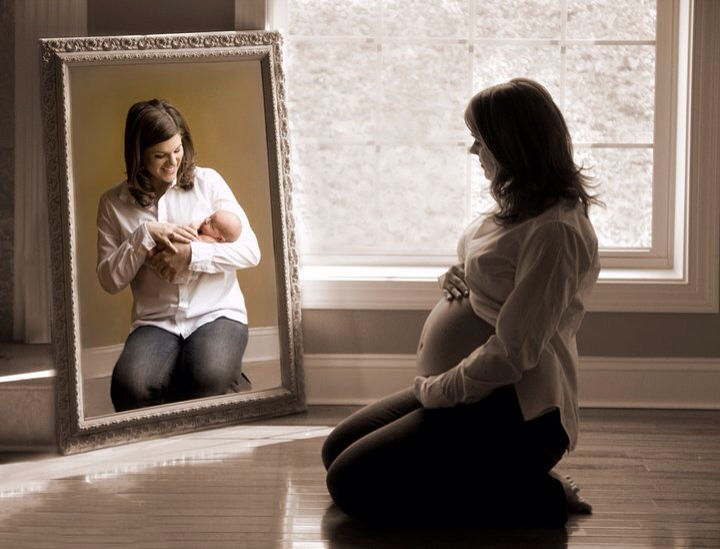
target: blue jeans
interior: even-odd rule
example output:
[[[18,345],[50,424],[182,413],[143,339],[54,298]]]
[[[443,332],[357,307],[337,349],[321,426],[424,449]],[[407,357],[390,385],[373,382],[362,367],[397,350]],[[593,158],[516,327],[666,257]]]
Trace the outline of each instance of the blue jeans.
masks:
[[[242,359],[248,340],[248,326],[242,323],[222,317],[200,327],[186,339],[155,326],[140,326],[128,336],[123,350],[113,370],[111,388],[111,397],[116,411],[121,411],[188,399],[219,395],[238,391],[243,382]]]
[[[484,526],[562,526],[567,519],[566,499],[562,485],[547,474],[561,458],[569,443],[557,410],[525,423],[513,386],[498,388],[479,402],[438,409],[425,409],[415,397],[411,388],[398,392],[360,410],[344,420],[327,438],[322,449],[322,458],[327,471],[327,487],[334,501],[346,514],[359,519],[397,524],[405,522],[429,524],[456,520]]]

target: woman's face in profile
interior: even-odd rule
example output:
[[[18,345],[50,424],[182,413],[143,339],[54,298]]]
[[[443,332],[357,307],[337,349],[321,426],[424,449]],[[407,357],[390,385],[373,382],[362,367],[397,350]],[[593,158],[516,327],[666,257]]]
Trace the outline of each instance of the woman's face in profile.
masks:
[[[493,154],[490,152],[481,136],[479,135],[473,135],[474,141],[469,150],[470,153],[478,156],[485,175],[486,179],[492,181],[498,170],[498,164]]]
[[[143,165],[152,183],[157,184],[161,183],[170,184],[176,178],[179,167],[183,157],[183,151],[181,135],[179,133],[167,140],[148,147],[143,153]]]

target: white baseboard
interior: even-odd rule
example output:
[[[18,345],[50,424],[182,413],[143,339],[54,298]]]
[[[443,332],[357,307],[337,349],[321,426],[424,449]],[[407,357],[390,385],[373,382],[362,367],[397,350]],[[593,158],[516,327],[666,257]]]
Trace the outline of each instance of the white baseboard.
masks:
[[[647,408],[720,409],[720,358],[639,358],[617,357],[582,357],[580,367],[579,397],[581,407],[620,408]],[[415,374],[415,356],[407,354],[306,354],[303,359],[308,404],[366,404],[412,384]]]
[[[579,381],[580,406],[587,407],[628,408],[720,409],[720,358],[684,358],[680,357],[658,358],[597,357],[581,357]]]
[[[248,343],[243,359],[244,367],[257,363],[277,362],[280,358],[279,335],[279,330],[277,326],[259,327],[250,328]],[[114,366],[123,348],[122,344],[82,349],[81,354],[81,367],[84,379],[102,378],[111,375]]]

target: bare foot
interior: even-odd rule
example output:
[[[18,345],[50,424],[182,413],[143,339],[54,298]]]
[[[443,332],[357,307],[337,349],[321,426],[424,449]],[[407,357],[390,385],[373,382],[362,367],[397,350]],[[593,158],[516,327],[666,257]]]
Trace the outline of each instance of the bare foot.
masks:
[[[565,492],[567,500],[568,511],[571,513],[584,514],[592,514],[592,506],[582,498],[579,494],[580,489],[572,478],[568,476],[563,476],[553,471],[549,471],[551,476],[561,482]]]

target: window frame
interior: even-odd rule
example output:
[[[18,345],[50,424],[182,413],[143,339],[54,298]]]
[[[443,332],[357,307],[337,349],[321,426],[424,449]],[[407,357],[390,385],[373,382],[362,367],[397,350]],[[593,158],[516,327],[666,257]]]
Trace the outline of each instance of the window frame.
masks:
[[[588,303],[588,310],[626,312],[718,312],[718,271],[720,240],[718,217],[718,133],[712,126],[720,125],[719,110],[713,96],[713,77],[717,78],[720,57],[717,39],[703,16],[703,11],[714,9],[704,0],[658,0],[658,27],[656,65],[656,95],[653,180],[653,247],[648,250],[603,250],[601,256],[603,266],[599,281]],[[436,278],[445,270],[437,267],[414,267],[412,258],[404,268],[362,264],[362,256],[356,257],[358,265],[332,265],[332,257],[319,258],[302,256],[300,276],[302,307],[316,309],[381,309],[424,310],[432,308],[439,296]],[[286,28],[287,0],[267,0],[269,26],[282,30]]]

